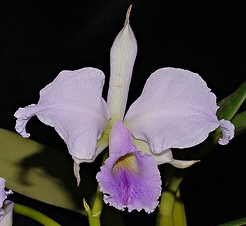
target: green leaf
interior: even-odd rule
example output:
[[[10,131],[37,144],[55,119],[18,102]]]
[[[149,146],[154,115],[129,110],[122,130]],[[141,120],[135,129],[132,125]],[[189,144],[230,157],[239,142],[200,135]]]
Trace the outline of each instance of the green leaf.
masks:
[[[235,92],[230,95],[219,102],[218,103],[218,104],[220,107],[218,111],[217,110],[217,115],[219,119],[224,119],[231,120],[238,110],[244,101],[246,97],[246,82],[244,82]]]
[[[238,219],[230,222],[218,225],[219,226],[233,226],[246,225],[246,217],[244,218]]]
[[[238,114],[235,115],[231,121],[234,124],[235,128],[235,132],[237,135],[241,133],[246,132],[246,111],[242,112]]]
[[[16,192],[43,202],[85,214],[83,206],[83,198],[90,200],[96,190],[96,181],[91,179],[85,172],[81,171],[82,179],[80,187],[77,187],[76,179],[73,173],[73,162],[71,156],[67,153],[50,148],[32,140],[23,138],[14,133],[0,128],[0,176],[6,178],[6,187]]]

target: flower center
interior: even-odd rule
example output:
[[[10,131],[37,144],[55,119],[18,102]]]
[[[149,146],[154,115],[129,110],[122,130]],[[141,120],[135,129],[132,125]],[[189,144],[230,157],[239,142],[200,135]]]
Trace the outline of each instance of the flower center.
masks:
[[[115,173],[119,171],[120,170],[125,170],[132,174],[139,174],[139,171],[137,163],[136,158],[133,152],[131,153],[129,153],[119,158],[114,165],[112,169],[112,172]]]

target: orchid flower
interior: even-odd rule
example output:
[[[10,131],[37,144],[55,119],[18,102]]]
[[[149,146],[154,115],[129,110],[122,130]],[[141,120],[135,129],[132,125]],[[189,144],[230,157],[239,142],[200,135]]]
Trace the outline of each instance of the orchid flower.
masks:
[[[0,178],[0,225],[3,226],[8,226],[12,225],[12,217],[14,204],[12,201],[6,200],[4,199],[6,199],[8,195],[13,193],[12,190],[6,191],[5,190],[5,179],[1,177]]]
[[[203,80],[198,74],[183,69],[167,68],[162,68],[153,73],[146,82],[141,96],[133,103],[125,115],[126,103],[134,64],[137,53],[137,42],[129,23],[130,7],[127,13],[124,26],[115,39],[110,54],[110,78],[107,102],[102,98],[102,92],[105,76],[98,68],[84,68],[73,71],[62,71],[53,81],[40,91],[40,99],[37,105],[32,104],[24,108],[20,108],[15,114],[17,118],[16,129],[23,137],[30,137],[25,128],[29,119],[35,115],[44,123],[55,128],[55,129],[67,144],[68,150],[74,160],[74,171],[78,183],[80,182],[79,169],[79,164],[83,162],[92,162],[109,144],[109,157],[105,162],[97,176],[101,190],[104,194],[104,201],[123,211],[127,206],[128,211],[143,209],[147,212],[152,212],[158,204],[158,199],[161,193],[161,180],[158,165],[168,163],[180,168],[188,167],[197,161],[185,161],[173,159],[171,148],[187,148],[198,144],[205,140],[210,132],[220,127],[224,136],[219,140],[219,144],[227,144],[234,135],[234,127],[229,121],[217,119],[216,112],[218,108],[216,104],[216,96],[212,93]]]

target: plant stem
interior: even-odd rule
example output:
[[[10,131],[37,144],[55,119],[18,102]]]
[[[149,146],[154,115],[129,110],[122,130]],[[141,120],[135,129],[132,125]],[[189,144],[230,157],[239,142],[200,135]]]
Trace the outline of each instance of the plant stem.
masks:
[[[174,201],[173,216],[173,221],[174,225],[181,226],[187,226],[187,224],[185,210],[184,204],[181,198],[180,193],[180,187],[176,193],[175,202]]]
[[[183,178],[183,173],[180,174],[182,175],[178,175],[174,176],[170,183],[167,186],[163,193],[162,192],[161,200],[159,208],[159,213],[158,211],[156,226],[163,226],[161,225],[170,226],[174,226],[173,217],[173,212],[176,195],[177,192],[179,188],[179,186]]]
[[[97,212],[96,213],[92,211],[88,204],[86,202],[84,198],[83,201],[84,207],[87,213],[89,224],[91,226],[100,226],[100,217],[101,211]]]
[[[98,185],[96,193],[94,202],[91,210],[90,206],[86,203],[86,202],[83,198],[83,204],[88,216],[89,224],[91,226],[100,226],[100,220],[101,212],[103,208],[103,195],[101,191],[100,190],[100,186]],[[102,165],[103,165],[105,161],[108,157],[109,154],[108,151],[105,151],[102,160]]]
[[[34,220],[44,225],[55,226],[62,226],[47,216],[40,212],[36,210],[21,204],[15,203],[14,208],[14,212],[21,215],[25,216]]]

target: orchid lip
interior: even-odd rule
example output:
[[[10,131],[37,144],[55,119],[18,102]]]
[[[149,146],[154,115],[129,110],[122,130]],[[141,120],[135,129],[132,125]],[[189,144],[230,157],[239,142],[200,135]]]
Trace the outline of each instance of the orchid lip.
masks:
[[[109,158],[105,161],[105,165],[101,167],[101,170],[96,177],[99,183],[101,191],[104,193],[104,202],[120,210],[127,208],[130,213],[134,209],[138,211],[144,209],[147,213],[153,212],[158,204],[158,199],[161,193],[161,186],[160,173],[157,164],[152,156],[138,151],[133,143],[132,137],[130,133],[121,122],[115,122],[111,130],[109,136]]]

